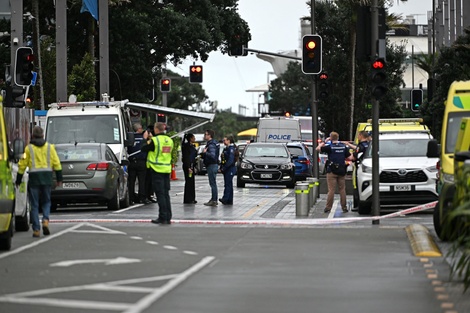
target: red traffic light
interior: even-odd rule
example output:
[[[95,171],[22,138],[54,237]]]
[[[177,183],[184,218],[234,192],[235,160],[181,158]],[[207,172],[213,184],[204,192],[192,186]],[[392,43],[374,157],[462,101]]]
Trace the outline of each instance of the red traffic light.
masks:
[[[199,73],[202,72],[202,67],[200,66],[191,66],[191,72],[195,73]]]
[[[327,80],[328,79],[328,75],[325,73],[321,73],[319,77],[321,81],[322,80]]]
[[[377,59],[372,63],[372,67],[375,69],[384,69],[385,67],[385,63],[383,59]]]
[[[163,79],[162,82],[163,85],[169,85],[170,84],[170,80],[168,79]]]
[[[171,89],[171,79],[167,78],[162,78],[160,82],[160,90],[163,92],[169,92]]]
[[[317,35],[306,35],[302,37],[302,72],[305,74],[319,74],[322,69],[322,40],[321,36]]]

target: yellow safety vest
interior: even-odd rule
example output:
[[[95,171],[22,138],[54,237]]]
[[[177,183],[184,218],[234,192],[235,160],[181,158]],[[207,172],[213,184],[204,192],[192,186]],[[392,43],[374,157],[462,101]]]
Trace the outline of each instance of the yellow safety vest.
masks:
[[[152,169],[158,173],[171,173],[172,167],[171,163],[172,157],[173,144],[173,140],[169,137],[165,135],[159,135],[152,137],[155,148],[153,151],[149,151],[147,157],[147,167]]]

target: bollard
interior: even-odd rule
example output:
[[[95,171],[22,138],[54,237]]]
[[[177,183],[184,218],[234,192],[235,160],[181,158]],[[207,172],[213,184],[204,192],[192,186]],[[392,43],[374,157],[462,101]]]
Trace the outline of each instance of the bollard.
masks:
[[[306,181],[309,185],[309,208],[312,208],[316,201],[315,195],[316,196],[314,187],[315,185],[315,183],[314,178],[310,177],[308,177],[307,176]]]
[[[309,200],[309,187],[308,183],[297,183],[295,187],[295,191],[296,211],[296,216],[308,216],[309,210],[308,204]]]
[[[319,199],[320,183],[320,182],[318,178],[313,178],[314,185],[313,189],[313,193],[314,203],[315,204],[317,200],[318,197]]]

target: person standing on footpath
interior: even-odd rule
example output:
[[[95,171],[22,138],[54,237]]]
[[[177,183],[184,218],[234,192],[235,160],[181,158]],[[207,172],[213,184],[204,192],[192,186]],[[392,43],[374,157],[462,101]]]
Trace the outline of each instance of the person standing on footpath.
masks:
[[[206,146],[202,155],[206,168],[211,189],[211,199],[203,205],[212,206],[217,206],[218,192],[216,180],[218,169],[218,161],[220,148],[220,144],[214,139],[215,133],[213,130],[206,130],[204,136],[205,141],[206,139]]]
[[[147,166],[152,170],[151,174],[152,185],[156,195],[159,208],[159,215],[157,219],[150,220],[153,224],[171,224],[172,213],[169,193],[170,187],[170,176],[172,168],[172,153],[174,146],[173,140],[165,134],[165,123],[157,122],[154,127],[155,136],[151,136],[146,132],[143,136],[146,143],[142,148],[142,152],[147,152]]]
[[[40,237],[39,209],[41,208],[43,213],[42,226],[43,234],[46,236],[50,234],[49,223],[49,217],[51,205],[51,192],[53,181],[53,170],[56,174],[56,183],[57,187],[62,186],[62,169],[60,161],[54,146],[44,140],[44,130],[40,126],[35,126],[32,131],[32,139],[25,149],[25,158],[20,160],[18,166],[18,173],[16,179],[17,188],[21,183],[24,172],[28,167],[29,178],[28,187],[29,199],[31,207],[31,218],[33,233],[33,237]]]
[[[184,137],[182,145],[182,160],[183,166],[182,166],[185,178],[184,195],[183,203],[188,204],[196,204],[197,202],[195,199],[195,187],[194,166],[197,153],[197,150],[194,145],[195,140],[195,136],[191,133],[187,133]]]
[[[225,147],[222,154],[220,170],[224,176],[224,190],[223,197],[218,200],[225,205],[233,205],[233,177],[236,172],[236,148],[233,136],[226,136],[223,141],[224,141]]]
[[[148,204],[152,202],[147,199],[146,190],[146,179],[147,169],[146,165],[147,153],[140,151],[144,141],[143,136],[144,132],[142,125],[139,123],[135,123],[133,126],[135,132],[134,134],[135,140],[133,146],[127,148],[130,163],[128,167],[128,171],[129,175],[128,180],[128,188],[132,203],[141,203]],[[135,189],[135,185],[137,178],[139,185],[138,195],[136,194]]]
[[[325,140],[326,142],[331,141],[329,144],[321,143],[317,146],[316,150],[328,154],[327,169],[327,178],[328,192],[326,206],[324,212],[329,213],[332,209],[336,185],[338,185],[341,206],[344,213],[348,212],[346,201],[345,176],[347,170],[345,160],[351,155],[345,144],[339,141],[339,134],[336,132],[331,132],[330,137]]]

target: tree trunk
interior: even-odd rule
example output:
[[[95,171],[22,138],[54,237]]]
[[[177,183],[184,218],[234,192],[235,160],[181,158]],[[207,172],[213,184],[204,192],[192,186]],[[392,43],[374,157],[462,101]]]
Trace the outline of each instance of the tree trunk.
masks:
[[[354,24],[355,23],[351,23],[350,31],[351,43],[350,55],[351,75],[351,79],[350,102],[350,108],[351,106],[350,115],[349,140],[353,140],[354,139],[353,134],[354,118],[355,104],[355,63],[356,57],[355,59],[356,37],[356,28]]]

